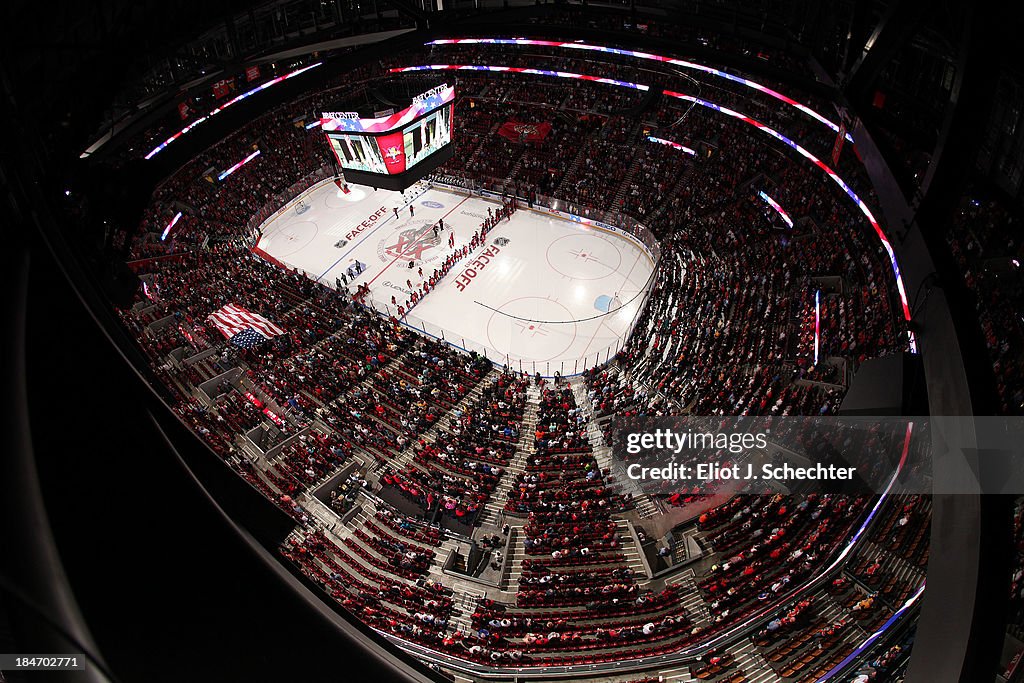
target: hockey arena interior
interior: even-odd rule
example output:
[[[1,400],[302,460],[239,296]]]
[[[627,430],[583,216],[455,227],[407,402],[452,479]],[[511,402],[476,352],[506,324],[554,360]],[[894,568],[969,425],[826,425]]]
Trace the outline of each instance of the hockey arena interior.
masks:
[[[180,2],[64,8],[47,20],[15,2],[3,70],[10,126],[2,179],[17,234],[8,253],[11,400],[4,496],[11,502],[0,604],[0,652],[79,653],[61,680],[352,680],[651,683],[1018,681],[1024,679],[1024,488],[1015,491],[1016,466],[996,470],[978,444],[957,487],[899,488],[923,432],[946,416],[998,418],[1012,439],[1024,405],[1021,236],[1024,94],[1004,8],[962,3],[758,1],[600,2],[273,0],[202,7]],[[901,421],[893,474],[869,491],[802,480],[756,486],[737,480],[743,462],[806,465],[810,459],[775,440],[793,419]],[[732,458],[701,482],[638,484],[617,467],[623,424],[767,419],[774,429],[749,460]],[[0,681],[35,680],[8,659],[0,659]],[[860,453],[860,469],[885,469]]]

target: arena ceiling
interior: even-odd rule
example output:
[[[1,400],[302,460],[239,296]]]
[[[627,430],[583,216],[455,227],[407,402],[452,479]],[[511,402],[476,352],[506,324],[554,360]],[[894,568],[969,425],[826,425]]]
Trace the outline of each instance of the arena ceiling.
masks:
[[[46,134],[55,136],[54,142],[73,141],[77,147],[101,125],[103,112],[135,104],[159,82],[168,88],[178,88],[200,70],[215,70],[250,59],[271,43],[239,40],[238,28],[267,16],[273,21],[303,21],[312,16],[312,27],[300,31],[299,41],[312,42],[323,31],[317,19],[360,26],[359,14],[391,8],[424,26],[424,12],[404,0],[384,0],[361,4],[353,1],[275,0],[266,3],[235,0],[214,3],[185,0],[126,2],[35,3],[20,0],[6,4],[4,22],[8,35],[1,45],[7,87],[24,112],[47,112]],[[756,3],[708,2],[638,3],[637,10],[684,16],[698,24],[730,26],[737,31],[762,33],[775,40],[790,39],[814,49],[836,50],[823,44],[823,37],[868,36],[875,29],[888,3],[824,3],[819,0],[762,0]],[[227,47],[210,50],[202,39],[214,32],[226,34]]]

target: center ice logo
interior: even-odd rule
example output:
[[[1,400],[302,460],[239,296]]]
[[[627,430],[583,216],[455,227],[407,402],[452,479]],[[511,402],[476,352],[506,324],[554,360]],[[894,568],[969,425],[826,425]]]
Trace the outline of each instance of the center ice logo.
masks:
[[[518,124],[512,127],[515,133],[522,137],[536,135],[539,131],[539,126],[532,124]]]
[[[438,258],[437,254],[425,258],[424,253],[442,244],[440,235],[435,235],[431,225],[427,225],[422,227],[406,229],[398,233],[393,244],[388,244],[386,239],[378,244],[378,254],[382,261],[399,258],[430,261]]]

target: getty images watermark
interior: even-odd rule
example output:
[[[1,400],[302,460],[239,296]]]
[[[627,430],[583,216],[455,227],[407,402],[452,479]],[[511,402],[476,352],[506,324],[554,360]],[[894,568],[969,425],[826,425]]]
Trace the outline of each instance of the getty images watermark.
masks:
[[[738,431],[695,431],[691,429],[680,431],[669,428],[656,428],[652,431],[626,431],[625,453],[629,456],[639,456],[643,454],[658,454],[653,464],[646,463],[643,458],[624,464],[627,477],[632,480],[695,482],[722,481],[822,481],[826,480],[853,481],[857,467],[815,462],[806,466],[780,461],[763,462],[754,457],[742,458],[738,456],[769,452],[769,430],[760,432]],[[670,455],[679,458],[683,453],[693,457],[661,462],[663,455]]]
[[[678,496],[733,492],[759,494],[829,492],[862,495],[884,492],[918,494],[1024,493],[1024,418],[956,417],[924,418],[892,417],[685,417],[669,418],[614,418],[610,436],[613,448],[612,473],[616,480],[654,495]]]

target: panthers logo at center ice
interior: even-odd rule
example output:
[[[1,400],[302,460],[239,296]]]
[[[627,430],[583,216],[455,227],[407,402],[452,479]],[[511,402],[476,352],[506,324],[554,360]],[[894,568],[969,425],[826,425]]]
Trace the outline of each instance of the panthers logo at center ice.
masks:
[[[430,261],[436,258],[435,254],[424,255],[441,244],[441,237],[435,234],[430,224],[422,227],[407,229],[379,243],[378,254],[382,261],[387,261],[397,258],[402,258],[417,261]]]

